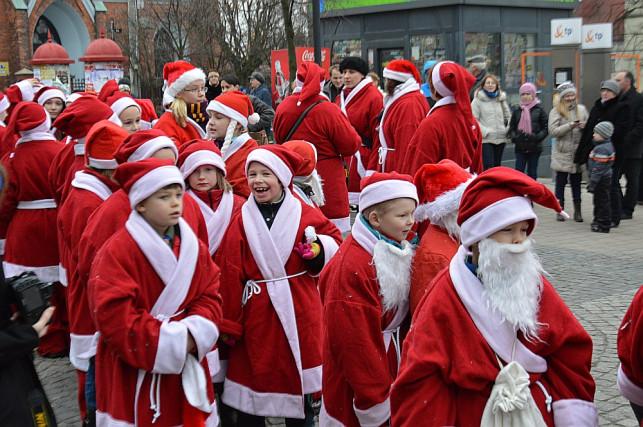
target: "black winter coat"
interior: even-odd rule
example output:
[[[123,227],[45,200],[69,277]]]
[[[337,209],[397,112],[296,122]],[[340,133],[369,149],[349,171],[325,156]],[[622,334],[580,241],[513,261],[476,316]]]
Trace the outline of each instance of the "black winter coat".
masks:
[[[629,130],[630,122],[630,109],[627,103],[620,102],[617,97],[602,103],[600,97],[595,103],[590,112],[589,117],[585,125],[578,148],[574,157],[574,163],[579,164],[586,164],[594,145],[592,143],[594,127],[601,121],[610,121],[614,126],[614,133],[611,138],[613,144],[616,152],[617,160],[622,154],[624,139]]]
[[[519,130],[518,127],[522,112],[521,108],[516,109],[512,114],[510,121],[509,132],[508,134],[511,140],[515,145],[515,153],[526,154],[542,152],[542,141],[548,136],[548,116],[540,105],[538,104],[530,109],[530,113],[532,128],[532,133],[528,135]]]
[[[624,142],[622,151],[624,160],[632,158],[639,159],[643,158],[643,95],[638,93],[633,86],[629,91],[620,96],[620,102],[628,105],[630,109],[630,129],[624,137]]]

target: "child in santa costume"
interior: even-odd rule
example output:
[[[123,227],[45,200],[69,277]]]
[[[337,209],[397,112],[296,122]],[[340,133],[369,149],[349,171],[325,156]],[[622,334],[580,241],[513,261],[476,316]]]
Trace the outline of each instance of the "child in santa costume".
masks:
[[[404,344],[400,371],[391,392],[392,425],[455,426],[483,425],[488,426],[519,425],[542,426],[598,426],[598,413],[594,402],[595,383],[590,373],[592,352],[591,339],[550,283],[543,277],[543,270],[529,238],[538,221],[532,206],[534,202],[562,213],[554,194],[542,184],[513,169],[498,166],[481,173],[467,187],[462,197],[458,217],[461,245],[449,266],[434,279],[414,314],[412,326]]]
[[[201,140],[193,140],[183,145],[179,152],[178,166],[186,184],[187,192],[197,203],[204,218],[207,228],[209,250],[213,258],[230,223],[232,216],[241,209],[245,199],[234,194],[231,185],[226,179],[226,167],[219,151],[211,141]]]
[[[146,130],[151,129],[158,119],[154,106],[154,105],[150,99],[144,99],[136,98],[135,100],[141,109],[141,129]]]
[[[406,60],[394,60],[389,63],[384,70],[383,74],[386,79],[386,95],[384,99],[384,111],[379,123],[378,137],[374,146],[368,166],[368,170],[386,172],[395,171],[402,172],[402,163],[406,154],[408,144],[420,123],[429,110],[429,106],[420,89],[421,79],[414,64]]]
[[[85,169],[76,173],[67,198],[58,213],[58,224],[59,246],[66,255],[67,295],[71,342],[70,347],[70,360],[77,372],[79,383],[78,396],[81,419],[85,419],[86,413],[85,387],[86,373],[89,368],[89,360],[95,350],[96,343],[93,338],[94,330],[90,315],[85,286],[80,286],[78,275],[78,247],[81,236],[86,227],[90,216],[119,186],[111,179],[117,164],[112,155],[130,133],[111,121],[103,120],[94,125],[90,130],[85,141]],[[90,402],[89,409],[95,411],[95,402]]]
[[[423,202],[415,212],[415,219],[419,223],[418,234],[420,241],[415,253],[411,278],[410,307],[413,314],[432,279],[442,270],[448,267],[449,263],[458,250],[460,234],[460,229],[457,223],[458,210],[461,198],[467,185],[474,178],[471,174],[463,169],[451,160],[445,159],[436,164],[427,164],[421,167],[415,176],[414,181],[418,191],[419,199]]]
[[[200,69],[185,61],[181,60],[165,64],[163,71],[164,87],[163,106],[168,108],[158,121],[154,124],[154,128],[162,131],[176,143],[177,147],[190,140],[206,138],[205,127],[207,123],[207,114],[203,110],[207,104],[205,97],[205,73]]]
[[[359,202],[360,212],[353,225],[351,234],[344,242],[336,255],[324,270],[320,280],[320,287],[324,308],[323,377],[323,402],[319,426],[355,426],[366,425],[379,426],[387,423],[390,417],[389,391],[397,372],[400,345],[399,328],[409,314],[409,287],[414,245],[406,240],[414,223],[413,214],[418,202],[417,191],[410,176],[394,173],[375,173],[362,180]]]
[[[5,147],[5,142],[4,135],[6,127],[7,111],[9,109],[10,105],[8,98],[0,91],[0,158],[4,157],[4,154],[12,151],[11,142],[14,139],[8,141],[9,147]]]
[[[287,97],[279,104],[273,125],[275,140],[279,144],[295,139],[308,141],[314,144],[318,154],[317,169],[327,188],[334,190],[326,194],[326,202],[321,211],[343,232],[350,231],[350,212],[346,182],[346,176],[342,156],[347,157],[352,156],[358,151],[362,140],[338,106],[328,102],[322,91],[325,80],[325,72],[313,62],[304,62],[298,66],[295,88],[292,95]],[[297,121],[307,109],[313,106],[300,124],[288,139],[286,138]]]
[[[113,175],[129,197],[131,212],[126,224],[106,242],[96,259],[88,286],[88,295],[95,323],[100,334],[96,356],[96,387],[97,404],[96,425],[103,426],[199,425],[218,426],[214,395],[205,357],[218,339],[221,314],[221,298],[218,292],[219,272],[206,247],[182,218],[183,178],[171,159],[149,159],[121,164]]]
[[[26,271],[33,271],[42,282],[57,282],[59,278],[58,264],[59,260],[56,227],[56,206],[47,182],[47,172],[55,157],[64,146],[49,133],[51,122],[47,113],[43,107],[33,102],[20,102],[17,106],[5,132],[11,136],[16,135],[20,136],[12,153],[6,154],[2,160],[7,172],[9,180],[0,210],[1,235],[6,237],[3,266],[5,277],[16,276]],[[40,341],[39,350],[42,355],[65,354],[68,348],[68,327],[66,323],[66,305],[64,287],[57,283],[50,303],[57,307],[47,335]]]
[[[114,80],[109,80],[101,89],[99,96],[99,100],[105,102],[111,109],[118,120],[115,120],[116,123],[125,129],[131,134],[141,129],[142,108],[130,94],[118,90],[118,83]]]
[[[290,425],[304,425],[305,420],[312,421],[312,408],[304,403],[308,395],[321,390],[321,340],[322,306],[314,278],[337,250],[341,235],[335,226],[318,211],[296,199],[292,194],[292,177],[302,160],[300,156],[284,147],[271,145],[257,148],[250,153],[246,162],[246,172],[252,193],[239,215],[234,216],[215,259],[221,270],[221,289],[224,311],[221,327],[222,339],[219,344],[230,348],[222,401],[239,412],[237,420],[240,426],[264,426],[264,417],[286,417]]]
[[[7,111],[8,115],[7,120],[10,120],[12,113],[19,102],[30,102],[35,100],[35,95],[44,85],[36,78],[22,80],[12,85],[5,90],[4,94],[7,98],[10,104],[10,105]]]
[[[49,115],[52,122],[61,114],[65,107],[66,98],[64,94],[59,88],[46,86],[39,89],[34,96],[34,101],[43,106]]]
[[[478,124],[472,112],[469,93],[476,80],[465,68],[451,61],[438,62],[432,69],[429,81],[432,95],[437,101],[423,120],[410,140],[407,151],[400,166],[402,172],[414,175],[422,165],[437,163],[441,160],[448,159],[452,160],[463,168],[473,173],[479,173],[483,170],[482,157],[482,135]]]
[[[643,424],[643,337],[643,333],[641,329],[643,317],[643,288],[641,287],[634,297],[631,304],[624,317],[618,332],[617,341],[618,356],[620,361],[617,380],[618,389],[621,395],[629,401],[639,424]]]
[[[248,198],[250,191],[244,171],[245,161],[250,151],[258,146],[258,142],[251,138],[247,130],[248,124],[256,124],[259,120],[259,115],[254,110],[248,96],[240,91],[230,91],[219,96],[208,104],[207,111],[209,117],[208,126],[208,137],[214,140],[220,150],[228,172],[227,179],[233,187],[234,193],[244,198]]]
[[[348,186],[349,204],[358,205],[360,186],[360,180],[366,176],[366,172],[376,134],[376,128],[378,124],[378,117],[383,108],[382,95],[371,78],[367,76],[369,69],[367,62],[360,57],[346,57],[339,63],[339,70],[343,75],[344,86],[339,96],[335,98],[335,103],[339,106],[361,138],[361,144],[359,150],[352,156],[345,159],[348,169]]]
[[[325,203],[325,198],[322,186],[322,180],[316,170],[317,160],[317,152],[315,146],[307,141],[297,140],[284,142],[283,146],[293,151],[301,156],[304,161],[299,169],[295,173],[293,180],[293,194],[303,202],[310,206],[319,210]]]

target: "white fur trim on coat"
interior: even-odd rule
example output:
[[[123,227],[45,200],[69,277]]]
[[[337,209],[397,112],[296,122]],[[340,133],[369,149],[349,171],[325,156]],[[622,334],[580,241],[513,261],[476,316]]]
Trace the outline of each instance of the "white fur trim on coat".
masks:
[[[390,400],[388,397],[385,401],[375,405],[367,409],[361,410],[353,406],[354,411],[359,421],[361,426],[379,426],[385,423],[390,417]]]
[[[598,411],[596,405],[591,402],[578,399],[564,399],[553,402],[552,407],[554,419],[555,426],[578,427],[598,427]]]
[[[624,372],[621,365],[619,365],[617,380],[617,387],[621,395],[628,400],[640,406],[643,406],[643,389],[632,382],[627,376]]]
[[[4,273],[7,278],[19,275],[26,271],[33,271],[41,282],[55,282],[59,280],[59,269],[58,265],[52,266],[37,267],[33,266],[25,266],[4,261],[3,264]]]
[[[264,416],[272,416],[280,413],[282,417],[291,418],[303,418],[303,396],[283,393],[267,393],[257,392],[241,384],[231,381],[226,377],[224,384],[224,392],[222,398],[222,402],[234,408],[240,408],[245,412],[252,408],[253,415]]]

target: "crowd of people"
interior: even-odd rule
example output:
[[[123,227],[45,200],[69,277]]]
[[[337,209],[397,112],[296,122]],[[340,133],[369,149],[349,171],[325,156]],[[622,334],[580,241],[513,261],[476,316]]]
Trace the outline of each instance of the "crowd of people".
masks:
[[[589,166],[588,191],[594,194],[593,231],[606,232],[632,216],[638,190],[643,134],[643,103],[628,72],[602,83],[600,98],[590,112],[576,101],[576,89],[570,82],[560,86],[553,110],[546,115],[530,82],[520,87],[520,105],[512,113],[498,78],[487,72],[484,57],[471,58],[468,69],[450,60],[425,64],[422,78],[413,62],[393,59],[384,70],[383,94],[362,57],[346,57],[328,72],[309,61],[298,66],[293,91],[275,109],[261,73],[249,75],[251,94],[242,93],[238,76],[204,71],[183,60],[164,64],[163,112],[158,119],[150,100],[134,99],[123,82],[108,81],[97,95],[77,92],[69,96],[32,78],[7,88],[0,98],[1,189],[0,226],[5,277],[33,272],[41,282],[54,282],[50,304],[33,326],[22,324],[10,308],[8,284],[1,280],[0,388],[13,399],[1,399],[0,425],[31,425],[31,391],[42,390],[28,355],[36,345],[42,357],[68,356],[78,375],[78,409],[85,425],[114,426],[264,426],[266,417],[283,417],[287,426],[313,426],[316,412],[320,426],[401,425],[599,425],[591,369],[592,340],[546,278],[530,237],[537,224],[533,202],[553,210],[561,222],[570,217],[563,209],[565,186],[571,184],[575,221],[580,221],[582,165]],[[619,330],[619,390],[631,403],[639,422],[643,413],[643,377],[640,373],[640,291]],[[538,161],[546,135],[555,137],[552,159],[556,185],[554,193],[537,180]],[[510,141],[516,147],[516,169],[501,166],[504,148]],[[622,174],[628,182],[624,196],[618,181]]]

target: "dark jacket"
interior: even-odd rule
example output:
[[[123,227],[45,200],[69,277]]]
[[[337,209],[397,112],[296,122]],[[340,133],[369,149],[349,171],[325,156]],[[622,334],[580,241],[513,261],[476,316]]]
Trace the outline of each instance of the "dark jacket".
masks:
[[[614,147],[610,139],[607,139],[599,142],[595,142],[596,145],[590,154],[588,162],[588,173],[589,179],[588,188],[595,188],[599,181],[608,178],[612,176],[612,164],[613,166],[615,156]]]
[[[258,98],[265,103],[270,106],[272,106],[272,97],[270,91],[267,86],[263,85],[265,84],[260,84],[257,88],[252,90],[250,94]]]
[[[334,102],[337,97],[341,92],[343,89],[343,85],[339,89],[334,86],[331,80],[328,80],[324,85],[323,90],[322,88],[323,93],[327,95],[331,102]]]
[[[263,129],[270,134],[270,130],[273,122],[275,113],[271,106],[265,103],[258,98],[252,95],[248,95],[250,99],[253,109],[260,117],[260,121],[255,124],[248,124],[248,130],[251,132],[259,132]]]
[[[610,121],[614,126],[614,133],[611,138],[612,143],[616,151],[616,155],[618,158],[623,148],[624,137],[629,130],[629,126],[630,116],[628,103],[620,102],[618,98],[611,99],[603,103],[599,97],[590,111],[589,117],[585,125],[578,148],[574,157],[574,163],[579,164],[583,164],[587,163],[589,155],[593,148],[593,129],[600,121]]]
[[[542,142],[548,134],[548,116],[540,105],[538,104],[530,109],[530,113],[532,128],[532,134],[526,134],[519,130],[518,127],[522,112],[521,108],[516,109],[512,114],[510,121],[509,132],[508,134],[511,140],[515,145],[515,153],[525,154],[542,152]]]
[[[476,90],[481,86],[484,79],[487,75],[488,73],[486,69],[485,69],[476,77],[476,81],[474,85],[470,90],[469,92],[469,96],[471,101],[474,99]]]
[[[630,90],[622,94],[619,99],[621,103],[628,104],[630,111],[630,130],[624,135],[623,147],[622,151],[624,159],[637,158],[639,159],[643,157],[643,95],[637,92],[635,88],[631,86]]]
[[[205,95],[208,102],[212,101],[214,99],[222,93],[221,85],[220,84],[216,86],[210,86],[209,83],[206,83],[206,93]]]

